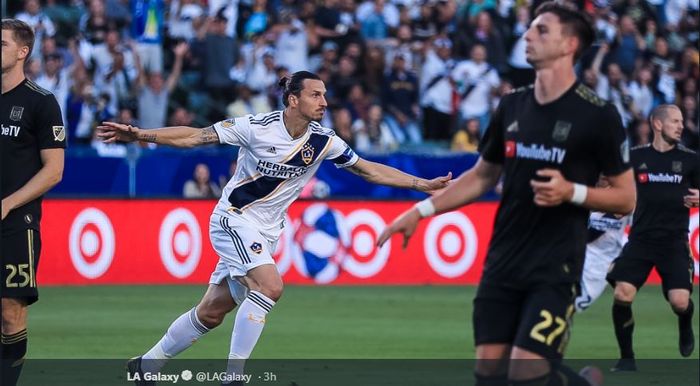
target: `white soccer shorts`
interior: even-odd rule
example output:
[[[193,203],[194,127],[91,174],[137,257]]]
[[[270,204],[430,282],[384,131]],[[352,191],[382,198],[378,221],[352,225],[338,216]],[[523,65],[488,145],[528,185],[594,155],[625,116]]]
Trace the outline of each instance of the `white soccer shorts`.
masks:
[[[210,278],[209,284],[220,284],[224,278],[228,278],[230,287],[233,295],[233,282],[238,283],[237,277],[245,276],[253,268],[266,264],[275,264],[272,254],[277,244],[263,237],[254,225],[244,219],[241,215],[233,213],[225,215],[215,213],[210,217],[209,231],[211,244],[219,257],[216,267]]]
[[[581,312],[588,308],[604,291],[607,284],[606,277],[609,267],[612,262],[617,256],[611,256],[601,253],[594,252],[589,248],[586,252],[581,283],[581,294],[576,298],[575,303],[576,311]]]

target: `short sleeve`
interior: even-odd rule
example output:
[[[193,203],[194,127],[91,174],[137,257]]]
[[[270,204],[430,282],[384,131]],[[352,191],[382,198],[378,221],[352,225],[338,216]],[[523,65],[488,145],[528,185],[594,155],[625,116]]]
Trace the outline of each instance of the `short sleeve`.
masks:
[[[496,110],[490,120],[486,130],[482,139],[480,142],[478,150],[484,160],[492,163],[503,164],[504,160],[504,141],[503,118],[503,111],[506,98],[502,98]]]
[[[601,169],[602,174],[608,176],[615,176],[620,174],[630,168],[630,146],[619,114],[616,108],[611,104],[607,104],[604,111],[603,116],[602,123],[599,127],[597,139],[595,143],[596,157]]]
[[[344,168],[349,167],[353,165],[359,160],[359,156],[353,151],[347,143],[337,136],[333,136],[331,139],[331,147],[326,158],[333,162],[337,168]]]
[[[245,146],[248,144],[250,136],[250,125],[246,117],[240,118],[231,118],[220,121],[214,124],[213,127],[219,138],[220,143],[238,146]]]
[[[51,93],[42,99],[41,105],[37,106],[36,121],[37,134],[39,149],[66,148],[66,131],[62,119],[62,115],[56,98]]]

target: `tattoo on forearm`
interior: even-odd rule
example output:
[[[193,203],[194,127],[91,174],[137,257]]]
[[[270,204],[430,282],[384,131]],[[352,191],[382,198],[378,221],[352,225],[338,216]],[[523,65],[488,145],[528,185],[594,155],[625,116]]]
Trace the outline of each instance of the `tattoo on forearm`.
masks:
[[[139,140],[146,142],[150,142],[155,143],[157,142],[157,135],[153,133],[143,133],[139,138]]]
[[[418,190],[418,182],[419,182],[417,178],[413,178],[412,182],[411,189],[416,190]]]
[[[200,137],[199,139],[201,144],[217,143],[219,140],[218,135],[212,126],[210,126],[201,130]]]

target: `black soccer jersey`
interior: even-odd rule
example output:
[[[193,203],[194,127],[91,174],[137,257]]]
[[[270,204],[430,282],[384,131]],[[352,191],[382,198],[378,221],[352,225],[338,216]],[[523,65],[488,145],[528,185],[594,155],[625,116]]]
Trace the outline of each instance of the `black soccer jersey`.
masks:
[[[689,215],[689,209],[684,206],[683,196],[688,195],[688,188],[698,188],[699,171],[698,156],[695,152],[680,145],[675,146],[671,151],[659,152],[651,144],[633,148],[631,152],[631,159],[634,170],[637,189],[637,201],[630,236],[631,240],[643,240],[649,242],[664,242],[674,239],[687,239],[688,235]]]
[[[43,166],[39,150],[53,148],[65,148],[66,136],[59,105],[53,95],[30,80],[25,79],[16,87],[2,95],[0,106],[0,141],[2,157],[1,196],[5,198],[25,185]],[[41,213],[41,197],[11,211],[2,223],[2,232],[5,234],[30,228],[38,230]]]
[[[601,173],[610,176],[618,175],[629,169],[629,148],[619,115],[614,106],[602,100],[591,90],[578,82],[555,101],[542,105],[535,100],[533,87],[521,89],[503,98],[488,127],[480,148],[483,160],[503,165],[503,193],[495,221],[493,234],[487,254],[482,280],[525,286],[542,283],[578,283],[585,251],[589,210],[569,203],[549,208],[539,207],[533,203],[534,193],[529,180],[536,178],[536,171],[545,168],[558,169],[568,181],[593,186]]]

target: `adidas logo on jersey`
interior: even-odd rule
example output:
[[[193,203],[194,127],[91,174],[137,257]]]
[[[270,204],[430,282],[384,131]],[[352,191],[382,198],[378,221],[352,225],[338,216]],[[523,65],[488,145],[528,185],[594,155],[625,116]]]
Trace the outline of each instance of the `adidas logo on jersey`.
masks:
[[[649,168],[647,166],[646,163],[643,163],[639,166],[639,170],[645,170]]]
[[[273,146],[269,148],[266,151],[269,153],[273,154],[277,154],[276,148]]]

